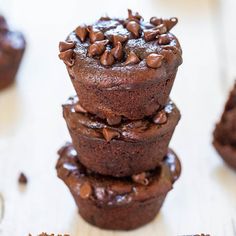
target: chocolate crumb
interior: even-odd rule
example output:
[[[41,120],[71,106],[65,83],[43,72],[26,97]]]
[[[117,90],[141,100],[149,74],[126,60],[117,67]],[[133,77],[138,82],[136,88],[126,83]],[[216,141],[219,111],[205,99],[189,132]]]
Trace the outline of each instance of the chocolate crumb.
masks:
[[[107,119],[107,123],[110,125],[116,125],[120,123],[121,121],[121,116],[111,116],[113,117],[108,117]]]
[[[19,184],[21,184],[26,185],[28,181],[27,178],[23,172],[21,172],[18,179]]]

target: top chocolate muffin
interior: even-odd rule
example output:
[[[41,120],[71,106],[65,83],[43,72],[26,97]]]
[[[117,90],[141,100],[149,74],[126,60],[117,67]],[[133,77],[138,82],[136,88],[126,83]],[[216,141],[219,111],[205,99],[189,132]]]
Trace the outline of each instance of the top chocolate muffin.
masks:
[[[177,24],[177,18],[164,19],[152,17],[149,22],[145,22],[139,14],[128,10],[128,19],[122,19],[103,17],[92,25],[80,25],[67,37],[66,42],[60,42],[59,48],[60,52],[59,57],[63,60],[66,65],[73,84],[78,95],[82,106],[89,112],[97,115],[101,118],[106,118],[109,124],[113,125],[120,123],[122,116],[131,119],[139,119],[151,115],[158,110],[162,109],[168,99],[175,77],[178,67],[182,62],[182,53],[180,45],[176,37],[169,31]]]

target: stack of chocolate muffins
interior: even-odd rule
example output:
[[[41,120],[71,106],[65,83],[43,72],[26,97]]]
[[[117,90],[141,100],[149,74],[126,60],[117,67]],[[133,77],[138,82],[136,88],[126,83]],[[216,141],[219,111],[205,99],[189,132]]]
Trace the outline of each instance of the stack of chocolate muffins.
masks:
[[[176,18],[165,19],[153,17],[146,23],[139,14],[128,10],[128,19],[123,19],[103,17],[92,25],[82,25],[76,28],[67,38],[65,42],[60,42],[59,48],[60,52],[59,56],[65,63],[70,77],[78,96],[69,98],[63,106],[63,115],[66,121],[72,140],[59,150],[59,159],[56,167],[59,178],[63,180],[70,190],[78,206],[80,214],[87,222],[102,228],[124,230],[134,229],[149,222],[155,217],[163,203],[165,198],[180,174],[180,163],[175,153],[167,147],[180,117],[180,112],[174,103],[168,98],[179,66],[182,62],[182,52],[178,40],[170,31],[178,23]]]

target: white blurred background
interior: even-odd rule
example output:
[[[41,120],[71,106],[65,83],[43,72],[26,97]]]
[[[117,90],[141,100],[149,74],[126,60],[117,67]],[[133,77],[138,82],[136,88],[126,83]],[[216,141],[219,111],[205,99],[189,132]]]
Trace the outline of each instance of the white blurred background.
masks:
[[[183,235],[206,233],[218,236],[236,236],[236,174],[223,164],[211,145],[213,128],[221,113],[229,90],[236,75],[236,34],[235,30],[236,18],[235,14],[236,4],[235,0],[138,0],[101,1],[59,0],[43,0],[39,1],[25,0],[0,0],[0,12],[5,15],[12,27],[20,30],[25,34],[27,41],[27,49],[15,85],[0,92],[0,192],[4,198],[4,216],[0,223],[0,235],[35,235],[42,232],[55,233],[68,233],[72,236],[105,235],[158,235],[162,236]],[[57,157],[56,151],[69,137],[65,123],[62,117],[61,105],[74,91],[64,65],[58,58],[58,42],[62,40],[80,23],[91,22],[107,12],[110,16],[127,16],[127,7],[137,11],[147,20],[152,16],[161,16],[166,17],[177,16],[180,22],[172,31],[178,36],[183,48],[184,63],[180,68],[171,96],[181,110],[182,119],[177,128],[171,144],[182,160],[183,172],[179,181],[175,184],[174,189],[168,196],[160,213],[154,222],[138,230],[125,233],[99,230],[85,223],[78,215],[72,197],[62,182],[57,179],[54,167]],[[17,186],[18,173],[23,171],[29,179],[29,183],[24,191]]]

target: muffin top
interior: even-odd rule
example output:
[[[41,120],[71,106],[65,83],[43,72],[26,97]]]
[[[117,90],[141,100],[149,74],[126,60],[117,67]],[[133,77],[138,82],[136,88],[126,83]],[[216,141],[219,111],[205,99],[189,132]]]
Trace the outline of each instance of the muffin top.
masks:
[[[178,109],[175,105],[171,100],[167,103],[164,109],[149,117],[145,117],[144,119],[132,121],[122,117],[122,122],[116,125],[109,125],[105,120],[101,119],[95,115],[89,113],[80,105],[79,100],[77,96],[73,97],[70,97],[67,102],[63,106],[63,115],[69,127],[77,133],[82,134],[91,138],[98,139],[104,139],[108,142],[112,141],[113,139],[134,142],[138,142],[141,140],[145,140],[156,139],[157,136],[162,136],[167,133],[174,129],[180,119],[180,113]]]
[[[7,66],[13,62],[14,62],[12,55],[14,52],[15,58],[17,57],[16,53],[21,53],[22,49],[26,48],[25,47],[25,40],[22,34],[22,33],[10,30],[4,17],[0,15],[0,64],[2,68],[5,66]]]
[[[99,205],[120,205],[129,204],[132,200],[141,201],[163,195],[172,189],[172,185],[179,177],[181,170],[181,165],[176,155],[173,151],[169,150],[161,165],[155,169],[128,177],[117,178],[109,176],[105,176],[95,173],[88,169],[79,162],[77,154],[71,143],[68,143],[58,151],[60,157],[56,166],[58,175],[67,185],[74,195],[82,198],[83,199],[89,199],[96,202]]]
[[[182,62],[182,51],[179,43],[177,39],[170,31],[178,22],[177,18],[164,19],[155,17],[152,17],[149,22],[145,22],[143,18],[138,13],[134,13],[129,9],[127,19],[121,19],[106,17],[101,17],[98,21],[91,25],[80,25],[67,37],[66,42],[60,42],[59,46],[60,52],[59,57],[64,61],[71,76],[87,83],[97,83],[104,86],[114,86],[126,83],[130,84],[138,82],[146,82],[157,78],[166,79],[166,74],[177,69]]]

